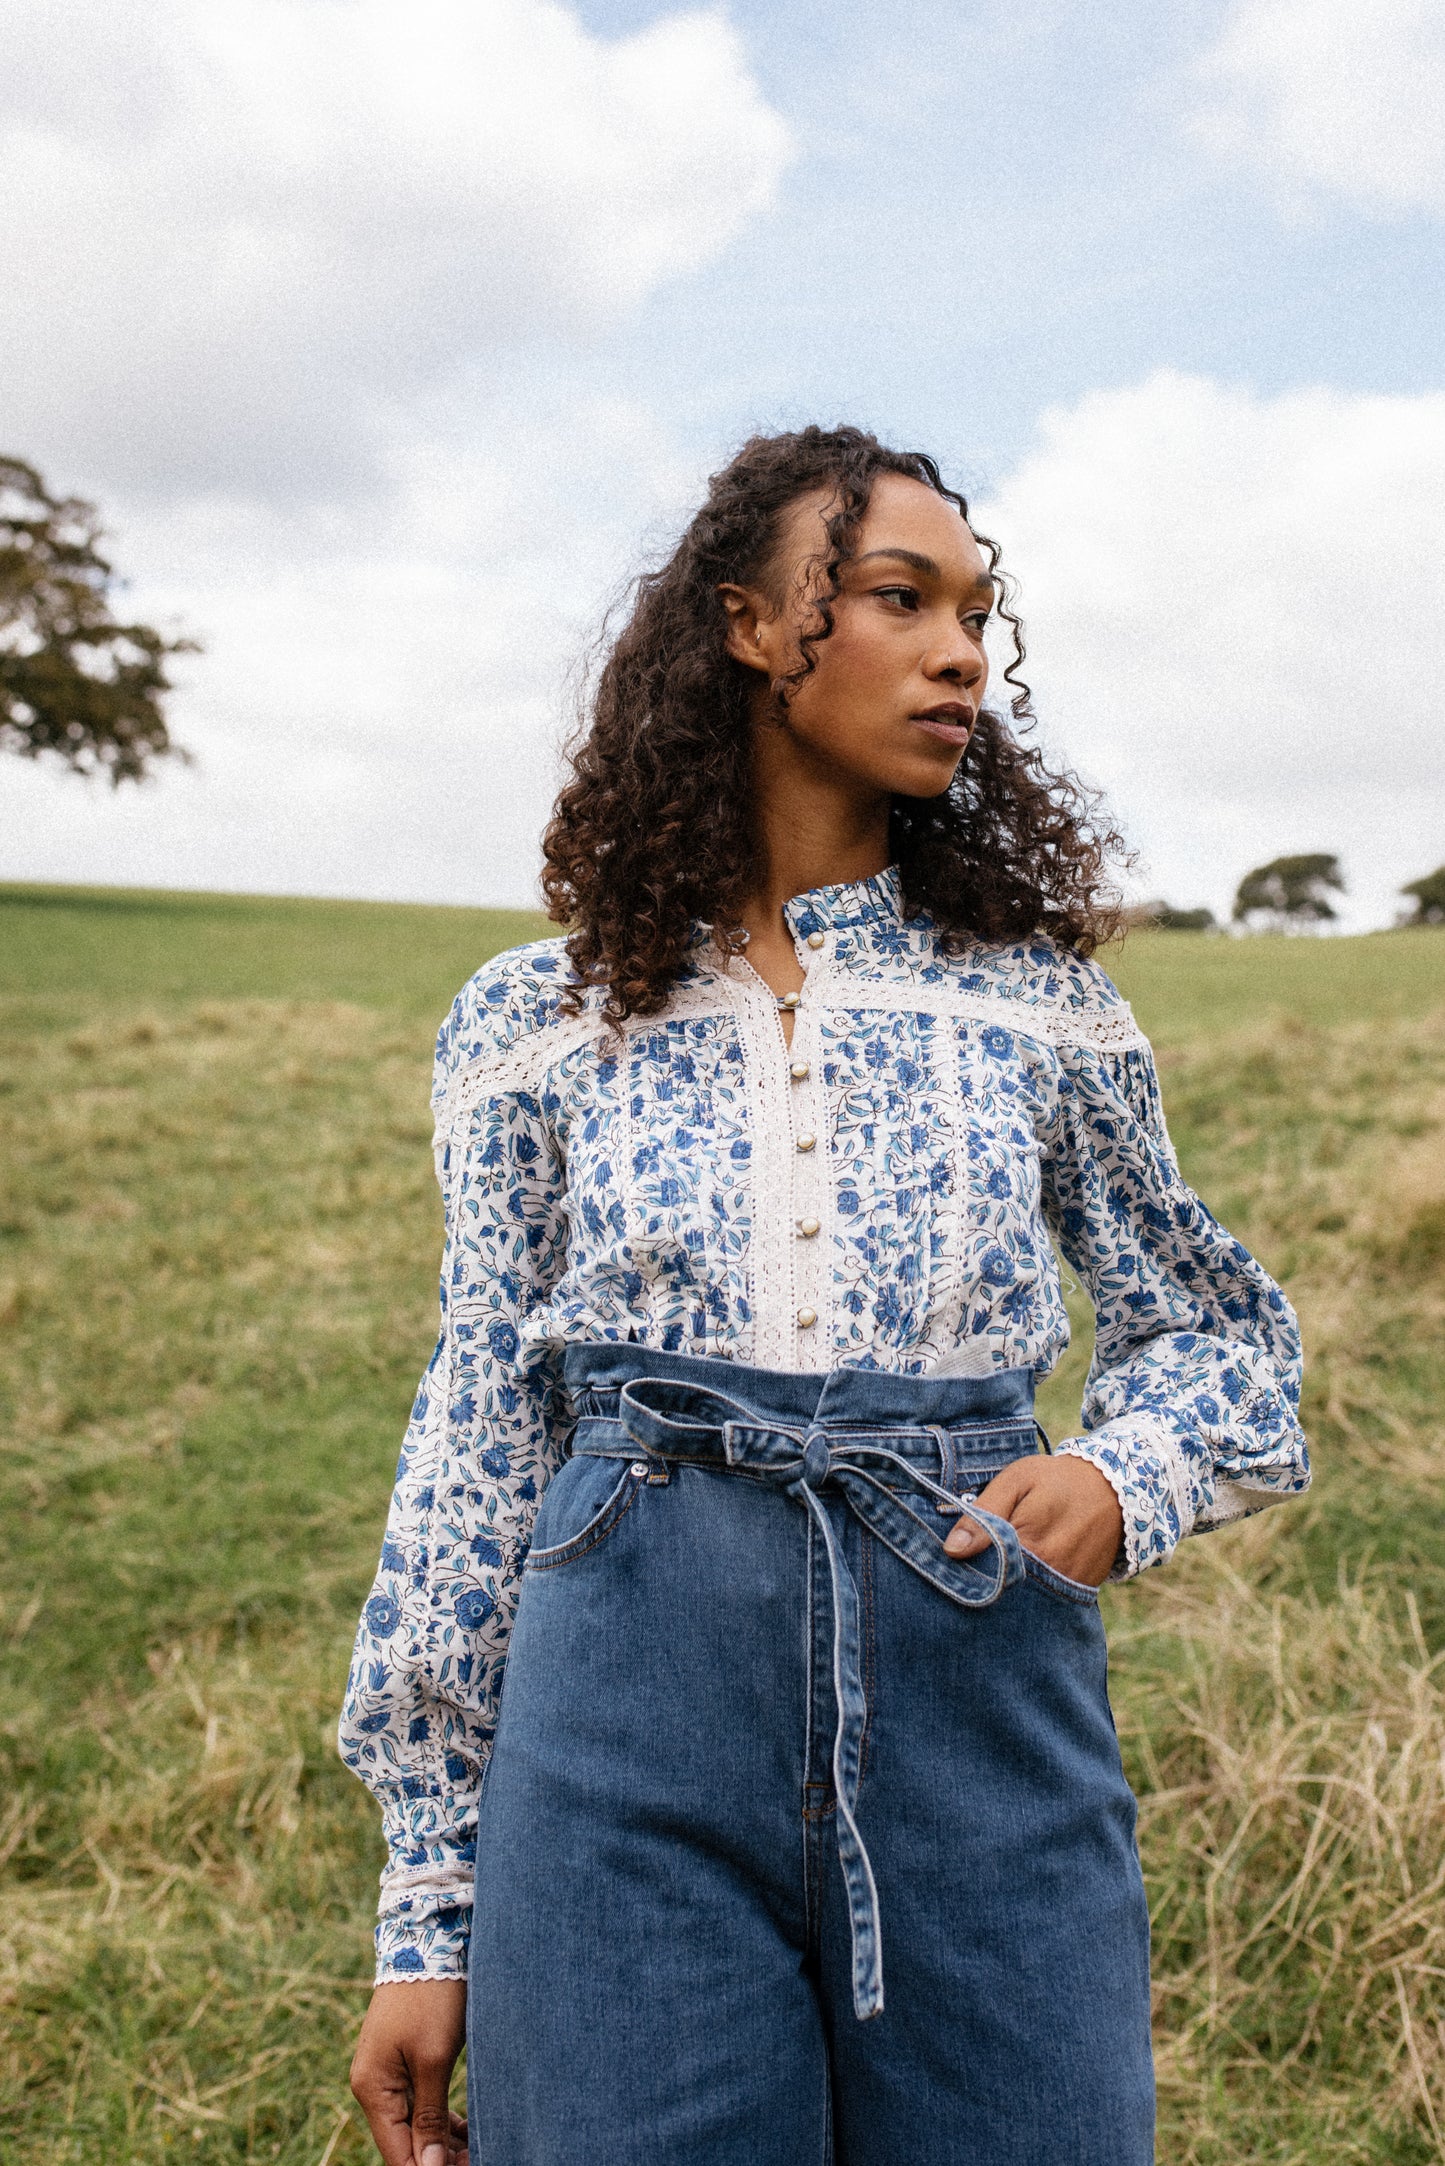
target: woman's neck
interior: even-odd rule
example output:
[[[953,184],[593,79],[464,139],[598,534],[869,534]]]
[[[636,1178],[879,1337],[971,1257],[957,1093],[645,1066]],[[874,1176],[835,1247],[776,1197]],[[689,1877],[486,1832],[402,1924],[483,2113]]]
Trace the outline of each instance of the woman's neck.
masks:
[[[742,924],[754,940],[783,932],[782,907],[792,898],[821,887],[867,880],[885,869],[890,862],[890,798],[871,791],[860,795],[856,785],[835,774],[809,773],[810,760],[800,760],[781,732],[761,731],[755,739],[755,781],[760,854],[757,882],[742,915]]]
[[[856,792],[837,787],[836,778],[818,776],[763,755],[757,764],[757,823],[760,845],[759,877],[741,913],[741,927],[748,935],[748,962],[777,996],[799,993],[805,976],[782,913],[790,899],[821,887],[867,880],[889,864],[889,799],[872,796],[861,802]],[[794,1015],[788,1010],[779,1011],[784,1041],[791,1046]]]

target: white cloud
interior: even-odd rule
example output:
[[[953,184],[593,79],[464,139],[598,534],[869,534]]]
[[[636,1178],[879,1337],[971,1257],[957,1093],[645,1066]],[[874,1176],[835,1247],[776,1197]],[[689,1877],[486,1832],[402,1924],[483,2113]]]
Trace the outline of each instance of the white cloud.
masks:
[[[594,38],[558,0],[129,0],[78,9],[62,0],[9,0],[0,55],[0,401],[6,443],[114,490],[261,492],[283,500],[363,484],[400,408],[469,384],[498,345],[544,330],[582,334],[625,313],[662,281],[711,259],[768,201],[791,151],[785,125],[761,98],[736,35],[718,12],[672,14],[625,40]]]
[[[644,404],[605,403],[557,356],[719,252],[770,199],[791,147],[720,11],[675,12],[622,40],[595,36],[558,0],[122,0],[78,10],[61,0],[7,0],[0,71],[0,446],[39,461],[54,485],[99,495],[136,614],[199,632],[205,657],[182,664],[170,720],[200,761],[138,792],[89,789],[60,772],[7,762],[7,876],[523,903],[533,900],[538,835],[552,791],[565,668],[648,523],[695,490]]]
[[[1445,210],[1445,5],[1433,0],[1236,0],[1217,42],[1200,64],[1206,102],[1195,121],[1197,132],[1224,154],[1264,168],[1286,183],[1324,190],[1377,213]]]
[[[1400,883],[1445,861],[1445,394],[1390,398],[1305,389],[1270,400],[1206,379],[1163,372],[1136,386],[1092,395],[1043,417],[1038,446],[978,513],[1020,578],[1033,677],[1047,736],[1104,786],[1147,859],[1141,884],[1182,904],[1205,900],[1226,911],[1239,876],[1253,864],[1286,851],[1338,850],[1351,880],[1350,922],[1390,922]]]
[[[140,790],[87,785],[57,769],[7,761],[4,877],[368,896],[533,906],[541,829],[556,785],[556,750],[568,716],[568,674],[607,599],[638,561],[638,535],[683,515],[702,477],[668,449],[646,409],[576,399],[568,387],[530,394],[527,413],[499,399],[477,414],[477,449],[415,441],[397,454],[383,500],[303,509],[206,501],[116,512],[125,563],[136,577],[126,603],[154,620],[174,613],[206,634],[205,656],[176,665],[180,684],[169,710],[175,735],[199,756],[193,770],[165,766]]]
[[[702,470],[667,446],[646,408],[577,403],[562,383],[521,407],[498,399],[477,414],[476,449],[462,453],[419,438],[397,455],[386,503],[295,510],[202,503],[116,514],[140,612],[178,611],[208,637],[205,657],[186,663],[173,720],[202,763],[139,792],[87,789],[64,775],[7,763],[6,876],[528,904],[567,702],[564,677],[605,597],[640,560],[639,536],[672,530],[702,493]],[[1225,913],[1243,871],[1286,850],[1338,850],[1346,862],[1350,924],[1389,922],[1400,883],[1445,860],[1445,397],[1357,397],[1316,389],[1267,400],[1207,379],[1164,374],[1045,415],[1036,448],[977,511],[1019,575],[1044,738],[1102,785],[1145,856],[1139,886]]]

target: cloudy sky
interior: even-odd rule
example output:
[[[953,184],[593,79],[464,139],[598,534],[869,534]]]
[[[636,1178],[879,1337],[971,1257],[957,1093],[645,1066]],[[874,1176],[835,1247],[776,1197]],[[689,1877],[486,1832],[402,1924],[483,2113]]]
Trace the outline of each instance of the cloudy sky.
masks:
[[[1045,738],[1107,792],[1141,854],[1140,889],[1225,910],[1241,871],[1285,849],[1341,852],[1353,925],[1389,922],[1400,882],[1445,861],[1445,0],[892,0],[748,0],[686,13],[635,0],[0,0],[0,445],[103,506],[136,611],[201,635],[171,713],[197,764],[119,794],[9,759],[0,773],[0,877],[527,903],[574,661],[606,602],[678,529],[708,472],[752,428],[851,418],[942,458],[1020,582]]]

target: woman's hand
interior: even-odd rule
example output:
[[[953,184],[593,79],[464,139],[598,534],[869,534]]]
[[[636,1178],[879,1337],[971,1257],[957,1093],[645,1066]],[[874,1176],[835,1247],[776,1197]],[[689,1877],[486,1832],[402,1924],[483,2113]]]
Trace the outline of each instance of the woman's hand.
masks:
[[[374,2141],[387,2166],[467,2166],[466,2120],[449,2112],[449,2082],[465,2036],[466,1984],[461,1978],[420,1980],[382,1984],[375,1988],[361,2031],[351,2069],[351,2089],[366,2113]]]
[[[988,1483],[975,1500],[980,1506],[1014,1525],[1022,1545],[1064,1576],[1094,1587],[1101,1584],[1112,1569],[1123,1540],[1123,1517],[1117,1498],[1107,1478],[1090,1462],[1064,1453],[1056,1456],[1039,1454],[1012,1462]],[[966,1517],[961,1517],[945,1539],[948,1554],[966,1559],[989,1546],[989,1536]]]

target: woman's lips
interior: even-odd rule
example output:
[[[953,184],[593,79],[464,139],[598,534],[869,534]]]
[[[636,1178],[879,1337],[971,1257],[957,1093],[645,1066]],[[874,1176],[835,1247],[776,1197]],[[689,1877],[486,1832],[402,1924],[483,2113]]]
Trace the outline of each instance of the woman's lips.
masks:
[[[913,716],[909,718],[914,724],[953,746],[966,746],[972,733],[972,718],[961,711],[956,715],[946,712]]]

